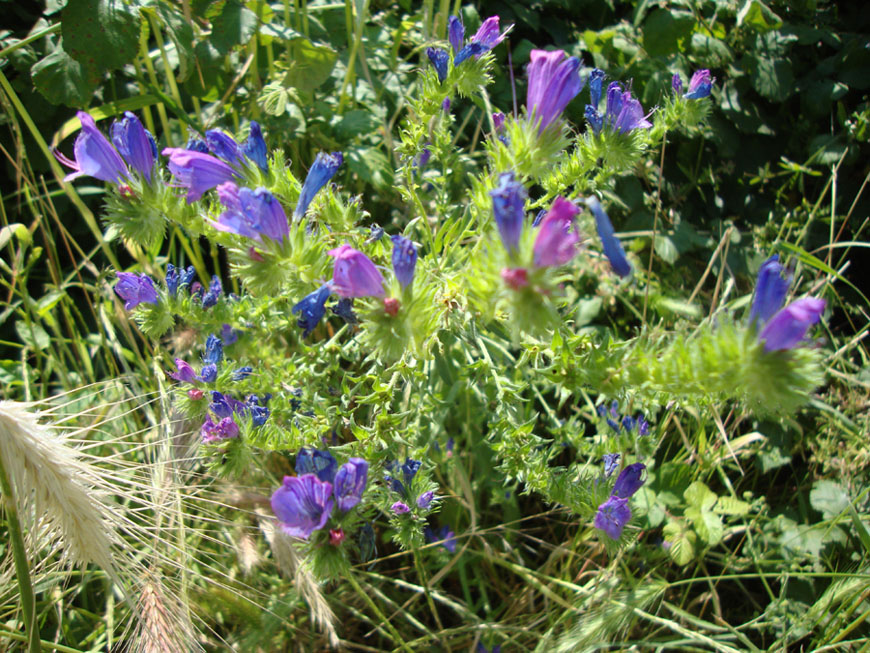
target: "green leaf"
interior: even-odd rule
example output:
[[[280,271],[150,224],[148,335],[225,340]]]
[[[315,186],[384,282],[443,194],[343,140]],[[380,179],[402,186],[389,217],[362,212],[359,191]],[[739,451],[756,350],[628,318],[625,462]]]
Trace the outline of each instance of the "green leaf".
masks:
[[[602,305],[602,300],[599,296],[588,299],[579,300],[574,314],[575,327],[582,327],[592,322],[599,315]]]
[[[685,566],[695,558],[695,547],[697,540],[696,535],[689,529],[674,521],[670,521],[662,530],[666,540],[670,545],[668,552],[671,558],[679,565]]]
[[[347,112],[342,116],[336,116],[333,121],[333,125],[337,136],[343,140],[350,140],[357,136],[369,133],[375,129],[379,123],[376,117],[368,111],[364,110],[352,110]]]
[[[718,544],[722,539],[724,535],[724,528],[720,518],[715,513],[707,511],[698,511],[696,515],[694,509],[686,509],[686,517],[692,521],[694,529],[705,543],[711,546]]]
[[[61,104],[77,108],[86,108],[91,101],[99,80],[97,72],[93,69],[69,56],[59,42],[56,50],[35,64],[31,70],[32,80],[37,90],[52,104]]]
[[[678,251],[673,241],[667,236],[658,234],[655,236],[654,245],[655,251],[658,256],[668,264],[673,265],[677,259],[679,255]]]
[[[765,32],[770,30],[777,29],[782,26],[782,20],[760,0],[746,0],[743,6],[737,14],[737,27],[745,25],[759,32]]]
[[[754,88],[763,96],[772,101],[781,102],[790,96],[794,90],[795,82],[794,75],[790,61],[778,57],[774,58],[760,57],[754,63],[752,75],[752,83]]]
[[[644,23],[643,30],[643,47],[651,57],[661,57],[670,55],[679,51],[684,41],[691,34],[695,24],[695,20],[691,13],[682,11],[674,11],[658,8],[650,13]]]
[[[716,502],[717,496],[703,483],[699,481],[695,481],[688,487],[684,493],[684,497],[689,505],[703,511],[707,511],[711,509]]]
[[[691,42],[691,48],[693,53],[698,59],[698,63],[705,66],[714,67],[720,67],[733,60],[733,55],[729,47],[721,40],[717,38],[696,32],[692,35]]]
[[[28,245],[33,240],[30,233],[25,225],[20,223],[12,223],[0,228],[0,249],[4,248],[12,237],[14,235],[22,245]]]
[[[751,506],[747,502],[728,496],[723,496],[718,498],[713,511],[718,514],[732,515],[739,516],[748,514]]]
[[[71,57],[95,70],[103,71],[117,69],[132,61],[137,53],[141,19],[138,10],[119,0],[69,0],[62,12],[62,32],[65,49]]]
[[[165,27],[169,37],[176,49],[179,66],[178,81],[184,81],[189,77],[195,66],[194,45],[194,34],[191,25],[185,20],[183,16],[166,4],[157,4],[157,12]]]
[[[247,44],[256,32],[258,21],[257,15],[252,11],[244,7],[241,3],[232,0],[224,5],[223,9],[213,22],[213,27],[210,42],[221,54],[226,54],[235,46]]]
[[[311,93],[330,78],[331,73],[337,59],[337,53],[327,46],[316,45],[307,39],[297,39],[293,45],[294,55],[290,70],[286,74],[284,81],[285,85],[294,87],[305,93]]]
[[[841,485],[834,481],[828,480],[820,480],[815,482],[813,488],[810,493],[810,502],[813,508],[821,513],[825,519],[830,519],[835,517],[847,510],[850,504],[850,500],[847,493]]]
[[[48,348],[50,344],[50,336],[40,325],[32,322],[28,325],[24,320],[17,320],[15,323],[15,329],[20,340],[28,347],[35,350],[44,350]]]

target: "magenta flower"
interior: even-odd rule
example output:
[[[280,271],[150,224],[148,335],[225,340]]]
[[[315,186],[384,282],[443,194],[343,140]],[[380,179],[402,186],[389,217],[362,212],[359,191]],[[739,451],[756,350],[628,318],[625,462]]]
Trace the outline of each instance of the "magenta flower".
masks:
[[[116,276],[118,281],[114,287],[116,294],[125,301],[125,310],[130,310],[142,303],[158,304],[158,296],[152,280],[147,274],[138,275],[134,273],[120,272],[116,272]]]
[[[628,504],[628,499],[615,496],[610,496],[605,502],[600,505],[594,519],[594,526],[605,533],[609,537],[614,540],[619,539],[625,526],[631,518],[631,510]]]
[[[410,512],[410,509],[408,505],[401,501],[397,501],[392,504],[391,509],[393,513],[398,515],[403,514]]]
[[[334,503],[332,483],[325,481],[321,481],[313,474],[306,474],[297,477],[285,476],[281,487],[274,492],[271,499],[272,510],[278,519],[282,530],[289,536],[307,540],[314,531],[324,527],[333,511]]]
[[[527,70],[528,82],[526,109],[529,116],[539,127],[539,133],[543,131],[557,120],[567,105],[582,89],[585,82],[579,75],[580,61],[577,57],[568,57],[560,50],[549,52],[541,50],[532,50],[530,63]]]
[[[349,298],[372,296],[382,297],[385,293],[383,286],[384,279],[372,261],[365,255],[346,244],[344,244],[326,253],[335,259],[332,284],[335,291],[339,296]]]
[[[416,503],[419,509],[428,509],[434,499],[434,491],[429,490],[429,491],[424,492],[417,497]]]
[[[169,158],[168,166],[170,171],[176,179],[176,186],[187,189],[187,202],[191,203],[200,199],[203,193],[225,182],[232,181],[238,177],[233,168],[216,157],[196,151],[177,148],[167,148],[161,153]]]
[[[365,489],[367,482],[368,463],[362,458],[350,458],[336,473],[334,483],[334,494],[340,511],[346,512],[358,504]]]
[[[54,153],[56,158],[64,165],[72,169],[72,172],[65,177],[63,181],[70,181],[80,176],[90,176],[108,182],[119,183],[130,175],[122,157],[97,127],[93,118],[86,112],[80,111],[76,114],[79,119],[82,127],[74,145],[74,162],[55,149]]]
[[[695,72],[691,78],[688,90],[683,97],[692,100],[708,97],[711,93],[713,84],[716,80],[711,75],[709,69],[702,69]]]
[[[502,42],[510,28],[499,34],[499,16],[493,16],[486,19],[467,44],[456,52],[456,35],[451,31],[449,38],[455,52],[454,59],[454,66],[458,66],[467,59],[473,56],[477,58],[497,45]],[[452,22],[450,27],[455,28]],[[464,26],[462,32],[464,36]]]
[[[759,335],[759,340],[764,342],[764,350],[768,352],[791,349],[801,344],[805,339],[808,329],[820,320],[826,305],[825,300],[809,297],[797,300],[779,311],[765,324]]]
[[[221,213],[217,221],[210,221],[211,225],[221,231],[233,233],[261,241],[263,236],[281,243],[289,233],[289,221],[279,201],[265,188],[252,189],[239,187],[233,182],[226,182],[219,185],[217,190],[220,201],[228,209]]]
[[[211,443],[219,441],[238,437],[239,433],[239,428],[231,416],[225,417],[215,424],[211,418],[211,416],[207,416],[205,423],[201,426],[201,435],[203,443]]]
[[[183,360],[179,358],[175,359],[175,364],[178,371],[175,373],[169,374],[170,377],[178,381],[191,383],[197,380],[197,376],[192,366]]]
[[[557,197],[549,211],[543,219],[539,228],[539,232],[534,245],[534,263],[536,267],[556,266],[564,264],[571,260],[577,252],[577,243],[581,240],[573,217],[580,211],[574,203],[562,197]]]

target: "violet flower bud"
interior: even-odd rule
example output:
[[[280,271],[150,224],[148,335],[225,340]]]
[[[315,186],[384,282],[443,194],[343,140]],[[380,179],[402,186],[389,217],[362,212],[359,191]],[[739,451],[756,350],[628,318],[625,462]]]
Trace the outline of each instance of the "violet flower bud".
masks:
[[[385,294],[383,286],[384,280],[381,274],[372,261],[364,254],[354,249],[345,243],[337,248],[326,253],[335,259],[332,283],[335,292],[341,297],[360,297],[373,296],[380,297]]]
[[[551,208],[541,222],[533,250],[534,254],[533,258],[535,266],[540,267],[563,265],[572,259],[577,252],[577,244],[580,240],[574,217],[580,211],[574,203],[560,196],[556,198]]]
[[[620,241],[616,238],[612,223],[596,197],[592,196],[586,199],[586,204],[595,217],[597,230],[602,243],[602,249],[615,273],[621,277],[625,277],[631,274],[632,269]]]
[[[136,115],[128,111],[122,120],[114,122],[111,128],[111,134],[112,142],[126,162],[134,169],[144,176],[147,181],[151,182],[155,161],[157,157],[156,144],[153,137],[144,127]]]
[[[581,63],[577,57],[565,57],[565,53],[560,50],[549,52],[542,50],[532,50],[530,63],[527,70],[528,82],[526,108],[529,118],[539,125],[539,133],[543,131],[557,120],[570,101],[583,89],[584,81],[578,73]]]
[[[367,483],[368,462],[361,458],[351,458],[336,472],[334,483],[334,493],[339,510],[345,513],[359,503]]]
[[[125,301],[125,310],[131,310],[142,303],[158,304],[158,296],[152,280],[147,274],[138,275],[134,273],[120,272],[116,272],[116,276],[118,281],[114,287],[115,292],[121,299]]]

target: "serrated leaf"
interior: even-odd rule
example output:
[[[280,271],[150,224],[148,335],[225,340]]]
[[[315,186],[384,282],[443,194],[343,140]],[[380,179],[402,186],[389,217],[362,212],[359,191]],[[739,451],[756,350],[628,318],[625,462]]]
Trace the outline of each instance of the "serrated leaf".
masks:
[[[86,65],[70,57],[59,43],[53,52],[35,64],[31,69],[32,80],[37,90],[52,104],[61,104],[77,108],[84,108],[90,103],[99,80],[97,72]]]
[[[69,0],[61,13],[64,48],[71,57],[95,70],[113,70],[119,68],[132,61],[138,50],[141,18],[137,9],[119,0]]]
[[[751,506],[747,502],[728,496],[723,496],[718,498],[713,510],[717,514],[735,515],[736,516],[748,514]]]
[[[847,493],[841,485],[834,481],[828,480],[820,480],[815,482],[813,488],[810,493],[810,503],[814,509],[820,512],[826,520],[836,517],[846,510],[850,504],[850,500]]]
[[[688,487],[684,493],[684,497],[689,505],[703,511],[707,511],[711,510],[717,499],[717,495],[712,492],[705,484],[699,481],[695,481]]]
[[[233,47],[247,44],[256,32],[258,23],[257,15],[235,0],[231,0],[225,4],[222,11],[214,20],[210,42],[222,54],[228,53]]]

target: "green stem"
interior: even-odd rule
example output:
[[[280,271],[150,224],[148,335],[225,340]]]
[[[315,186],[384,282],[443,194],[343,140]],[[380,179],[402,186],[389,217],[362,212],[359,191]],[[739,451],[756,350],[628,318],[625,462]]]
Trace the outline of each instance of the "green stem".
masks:
[[[23,620],[27,634],[28,648],[31,653],[37,653],[41,651],[39,632],[36,621],[35,596],[30,577],[30,572],[21,528],[16,507],[14,494],[2,460],[0,458],[0,485],[9,535],[11,541],[17,581],[19,589]]]
[[[0,58],[4,58],[9,54],[22,47],[34,41],[49,35],[58,31],[61,29],[61,23],[59,22],[25,38],[1,50],[0,51]]]
[[[367,604],[377,617],[386,627],[395,639],[395,642],[404,650],[413,653],[412,649],[405,643],[403,638],[390,621],[389,621],[369,595],[363,589],[359,584],[352,572],[345,576],[356,592]]]
[[[61,653],[82,653],[81,650],[73,648],[60,644],[44,640],[40,640],[41,649],[47,651],[58,651]],[[16,641],[28,641],[26,636],[19,633],[16,633],[0,628],[0,635]]]

